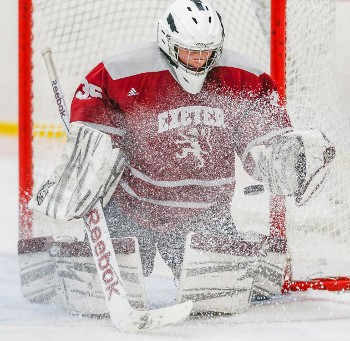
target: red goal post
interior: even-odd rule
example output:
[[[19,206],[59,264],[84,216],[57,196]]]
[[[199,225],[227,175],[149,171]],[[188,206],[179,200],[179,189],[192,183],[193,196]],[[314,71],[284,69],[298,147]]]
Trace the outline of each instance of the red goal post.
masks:
[[[32,71],[32,35],[32,12],[33,10],[32,1],[20,1],[18,11],[19,15],[18,28],[19,35],[18,60],[18,87],[18,101],[19,113],[18,117],[19,129],[19,236],[23,239],[32,237],[32,213],[27,206],[32,194],[33,184],[33,180],[32,165],[33,161],[32,138]]]
[[[211,0],[223,15],[226,34],[226,47],[234,49],[258,61],[261,67],[268,70],[279,86],[280,96],[297,128],[312,127],[323,129],[336,144],[338,160],[332,168],[333,177],[316,203],[310,208],[299,210],[279,196],[271,198],[270,207],[271,232],[287,236],[292,262],[291,279],[285,283],[285,290],[301,290],[306,287],[349,289],[349,279],[350,271],[345,258],[350,250],[350,214],[347,209],[350,204],[350,185],[343,172],[350,160],[343,141],[349,130],[342,130],[346,116],[336,99],[332,62],[332,52],[334,48],[335,0],[301,2],[296,0],[238,0],[234,2],[219,0]],[[131,0],[86,2],[85,7],[75,0],[55,2],[44,0],[19,0],[19,230],[20,238],[30,238],[44,233],[46,227],[57,224],[51,220],[42,220],[26,208],[33,188],[40,179],[41,172],[47,172],[44,168],[53,161],[61,148],[63,132],[57,124],[51,122],[51,117],[57,116],[53,104],[50,108],[51,96],[44,64],[40,57],[41,49],[49,45],[57,56],[58,69],[67,98],[86,72],[114,48],[122,44],[146,40],[155,39],[154,23],[170,1],[156,0],[145,0],[141,2]],[[314,255],[308,251],[319,248],[323,250]],[[329,122],[335,117],[340,119],[336,122]],[[95,47],[98,51],[96,55],[91,52]],[[298,271],[305,265],[306,271]],[[294,281],[295,276],[302,281]]]

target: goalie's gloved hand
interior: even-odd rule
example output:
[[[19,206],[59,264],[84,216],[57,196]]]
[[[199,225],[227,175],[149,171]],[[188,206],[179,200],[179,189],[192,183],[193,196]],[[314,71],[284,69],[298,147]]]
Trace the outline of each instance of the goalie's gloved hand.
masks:
[[[103,200],[102,204],[106,204],[113,193],[118,183],[123,171],[124,165],[124,158],[120,148],[113,148],[111,137],[107,134],[79,123],[72,123],[70,133],[59,163],[34,194],[28,205],[30,209],[57,219],[65,221],[75,218],[79,218],[85,215],[99,199]]]
[[[328,166],[333,160],[335,156],[335,147],[321,131],[317,130],[309,130],[300,132],[291,132],[275,138],[269,146],[257,146],[252,149],[251,153],[258,169],[258,173],[262,180],[268,183],[271,193],[275,194],[290,195],[294,196],[297,205],[302,205],[317,195],[322,188],[329,174],[329,170]]]

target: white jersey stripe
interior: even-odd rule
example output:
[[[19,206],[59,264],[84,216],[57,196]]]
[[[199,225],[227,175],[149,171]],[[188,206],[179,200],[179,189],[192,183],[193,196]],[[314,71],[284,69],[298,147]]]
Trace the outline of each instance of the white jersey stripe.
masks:
[[[127,183],[123,180],[119,183],[123,189],[131,196],[136,198],[141,201],[147,202],[152,204],[177,208],[181,208],[202,209],[207,209],[211,207],[215,203],[206,203],[190,202],[170,201],[156,200],[148,198],[141,197],[137,195]]]
[[[161,181],[155,180],[151,178],[145,174],[139,171],[132,167],[129,167],[132,173],[135,177],[152,185],[160,187],[171,187],[192,186],[213,187],[217,187],[222,186],[228,184],[232,184],[236,182],[234,177],[211,180],[188,179],[173,181]]]

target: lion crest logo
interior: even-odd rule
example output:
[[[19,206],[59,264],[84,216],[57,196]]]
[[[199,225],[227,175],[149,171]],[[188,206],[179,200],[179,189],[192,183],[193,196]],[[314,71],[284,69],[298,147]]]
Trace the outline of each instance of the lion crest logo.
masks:
[[[200,129],[198,128],[191,128],[185,133],[180,131],[179,134],[181,139],[175,141],[175,143],[182,146],[182,153],[177,153],[176,157],[180,159],[186,158],[190,153],[197,159],[198,163],[196,167],[198,169],[204,168],[205,162],[204,155],[208,155],[212,150],[212,146],[210,143],[210,128],[204,128]]]

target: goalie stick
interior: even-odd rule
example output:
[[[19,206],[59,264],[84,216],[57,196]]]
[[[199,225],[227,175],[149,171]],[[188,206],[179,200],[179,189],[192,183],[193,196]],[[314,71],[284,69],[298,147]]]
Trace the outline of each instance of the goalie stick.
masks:
[[[99,200],[94,206],[89,213],[84,216],[85,229],[87,233],[93,256],[109,313],[113,324],[119,331],[126,332],[133,332],[145,329],[151,329],[179,322],[186,319],[190,314],[192,309],[193,303],[189,301],[171,306],[152,310],[139,311],[132,308],[127,298],[109,233],[101,202]],[[69,134],[69,115],[55,68],[52,56],[52,52],[50,48],[45,48],[42,52],[47,68],[58,108],[66,133]]]

